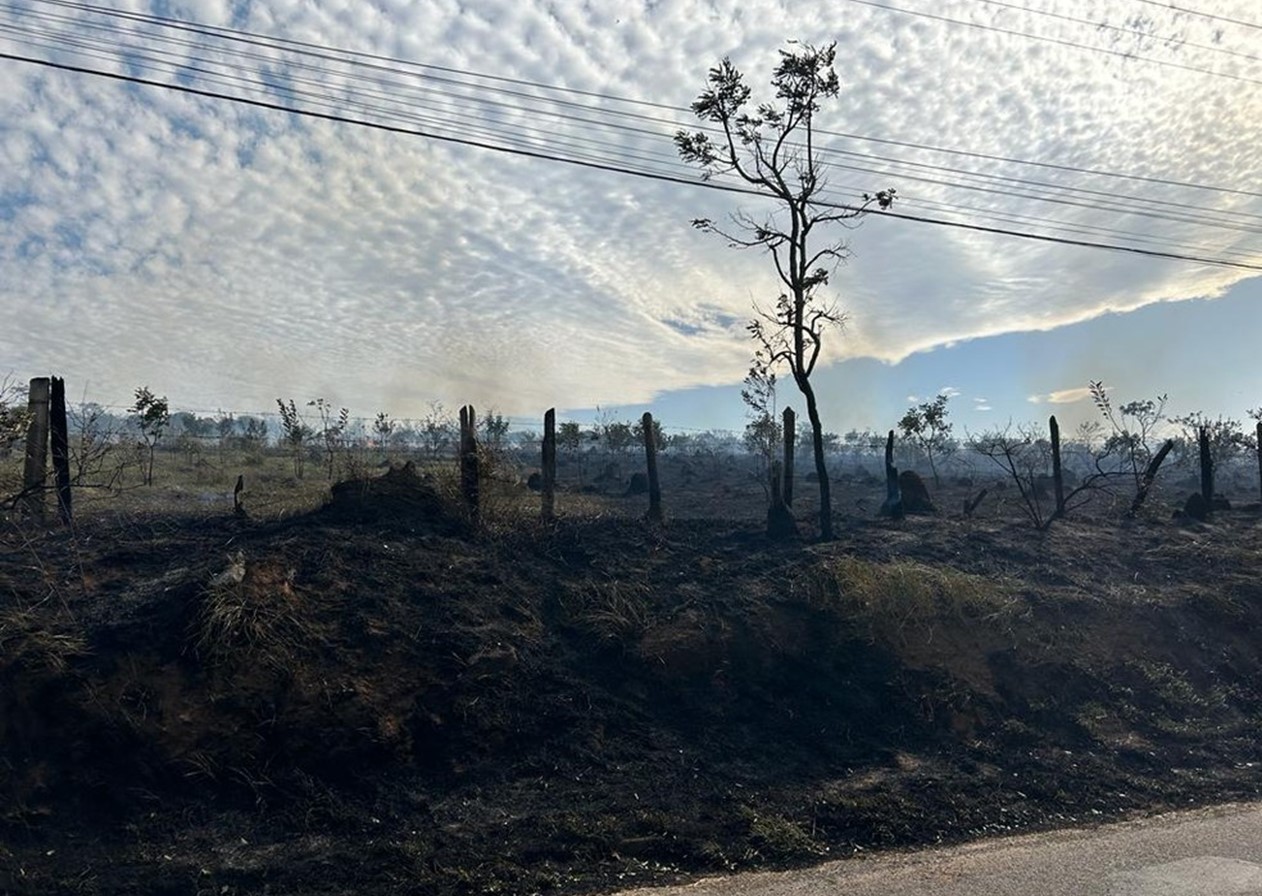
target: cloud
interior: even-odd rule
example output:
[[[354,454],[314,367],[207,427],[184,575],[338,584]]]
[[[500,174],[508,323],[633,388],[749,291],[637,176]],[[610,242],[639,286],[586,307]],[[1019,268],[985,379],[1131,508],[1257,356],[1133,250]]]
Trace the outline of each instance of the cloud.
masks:
[[[1035,404],[1070,404],[1079,402],[1089,399],[1091,395],[1090,389],[1086,387],[1073,388],[1055,391],[1046,394],[1029,396],[1028,401]]]
[[[419,413],[431,399],[496,406],[508,413],[649,401],[664,391],[740,382],[752,351],[743,327],[755,303],[773,302],[782,288],[765,254],[736,251],[688,226],[690,219],[768,210],[755,199],[260,110],[5,62],[0,80],[0,304],[24,312],[0,339],[7,362],[20,371],[57,371],[109,401],[145,382],[183,405],[269,407],[276,396],[323,397],[361,412]],[[402,119],[431,134],[568,151],[688,177],[668,138],[690,116],[658,106],[630,106],[588,94],[619,95],[682,109],[695,97],[710,64],[729,53],[760,92],[787,33],[815,43],[838,39],[843,100],[823,113],[823,130],[1154,177],[1129,184],[1058,169],[1041,170],[828,136],[824,147],[860,155],[831,155],[830,189],[841,198],[895,184],[906,213],[965,221],[1059,221],[1065,236],[1100,225],[1220,255],[1254,252],[1249,233],[1220,227],[1262,213],[1257,196],[1200,192],[1163,181],[1233,185],[1262,168],[1255,93],[1240,84],[869,8],[855,9],[839,25],[829,4],[754,2],[612,8],[576,2],[398,3],[356,10],[332,2],[244,4],[189,0],[180,12],[199,21],[517,79],[457,89],[432,68],[426,80],[326,63],[313,70],[269,50],[242,73],[273,99],[314,78],[333,112],[367,114],[348,103],[395,104]],[[827,342],[823,362],[862,356],[893,362],[935,347],[1018,330],[1042,330],[1149,303],[1218,296],[1244,274],[871,217],[847,236],[854,254],[828,287],[850,318],[845,336]],[[1049,207],[1031,198],[1052,188],[1013,181],[984,183],[967,170],[1082,190],[1083,204]],[[1202,22],[1153,11],[1157,28],[1208,42]],[[565,106],[535,100],[545,92],[520,81],[566,85]],[[1049,404],[1082,400],[1084,389],[1036,396]],[[0,18],[17,24],[40,9],[21,3]],[[972,16],[974,6],[955,1],[943,13]],[[169,46],[190,68],[199,50]],[[1194,205],[1201,211],[1156,207],[1149,200]],[[10,35],[0,46],[33,52]],[[1179,61],[1204,63],[1186,46]]]

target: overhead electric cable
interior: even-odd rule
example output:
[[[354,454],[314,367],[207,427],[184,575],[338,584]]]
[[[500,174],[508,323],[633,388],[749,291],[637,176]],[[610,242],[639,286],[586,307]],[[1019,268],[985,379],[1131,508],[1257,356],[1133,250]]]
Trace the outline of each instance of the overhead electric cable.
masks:
[[[301,100],[317,107],[335,110],[351,107],[359,110],[423,124],[456,128],[456,124],[432,116],[390,106],[373,105],[358,99],[335,98],[327,95],[301,93],[289,87],[256,84],[239,75],[226,75],[204,66],[193,66],[184,61],[167,62],[131,55],[127,60],[129,67],[159,73],[181,74],[196,73],[204,76],[209,83],[225,87],[265,88],[271,91],[285,94],[292,100]],[[691,171],[678,158],[677,154],[651,153],[629,150],[625,144],[570,134],[560,135],[555,131],[528,124],[513,123],[511,137],[538,135],[555,145],[574,146],[582,144],[608,149],[626,158]],[[553,117],[661,138],[660,132],[603,123],[592,119],[560,113],[552,113]],[[116,62],[116,56],[102,48],[68,37],[61,46],[77,46],[86,56]],[[509,136],[485,123],[463,121],[457,126],[461,132],[478,131],[497,136]],[[514,112],[521,111],[517,107],[491,100],[479,99],[479,103]],[[361,94],[387,102],[395,98],[386,92],[369,90]],[[294,84],[323,85],[310,79],[292,76],[287,79]],[[43,48],[53,50],[61,48],[56,44],[43,44]],[[160,50],[149,50],[151,54],[171,55]],[[420,87],[414,89],[428,93],[432,88]],[[0,34],[10,29],[0,23]]]
[[[1203,204],[1177,202],[1170,200],[1152,200],[1108,190],[1100,190],[1025,178],[978,172],[921,162],[887,157],[830,147],[815,147],[819,155],[833,155],[873,160],[912,168],[980,178],[985,180],[1062,191],[1067,193],[1098,197],[1113,200],[1133,201],[1192,211],[1205,211],[1207,207]],[[1214,213],[1255,220],[1262,222],[1262,214],[1223,209],[1214,209]],[[1011,195],[1033,198],[1032,194],[1012,193]],[[903,176],[892,172],[890,176]]]
[[[845,0],[851,3],[905,15],[924,18],[1046,43],[1142,62],[1208,76],[1219,77],[1252,84],[1262,84],[1262,79],[1196,67],[1176,62],[1108,48],[1094,46],[1047,35],[1039,35],[994,25],[990,25],[919,10],[911,10],[871,0]]]
[[[430,116],[417,114],[408,108],[402,111],[366,104],[354,94],[334,100],[328,95],[315,94],[315,99],[304,97],[319,106],[338,110],[348,106],[380,115],[393,115],[397,118],[429,125],[449,125]],[[1010,182],[1019,182],[1025,179],[991,175],[943,166],[929,166],[924,163],[860,153],[848,153],[853,157],[867,158],[901,167],[918,167],[941,170],[963,177],[987,180],[1000,179]],[[510,113],[517,111],[511,104],[488,101],[481,97],[450,97],[430,87],[413,87],[396,81],[389,84],[392,91],[410,91],[414,93],[438,94],[444,103],[467,102],[489,103]],[[1181,203],[1168,203],[1137,197],[1127,197],[1114,191],[1088,191],[1067,185],[1047,184],[1044,188],[1066,192],[1085,192],[1107,197],[1115,203],[1119,200],[1163,206],[1177,206],[1195,210],[1202,207]],[[518,132],[527,130],[537,134],[541,130],[515,124],[511,137],[480,122],[475,122],[471,128],[466,120],[461,129],[463,133],[474,130],[481,135],[489,135],[501,139],[529,139],[529,134]],[[561,147],[573,151],[577,144],[611,148],[607,142],[570,134],[560,140],[553,131],[548,131],[547,136],[552,148]],[[673,169],[682,167],[675,156],[664,157],[660,154],[627,153],[620,143],[616,151],[622,153],[625,159],[665,165]],[[562,117],[595,127],[616,129],[620,128],[659,138],[664,135],[644,128],[630,128],[584,117],[563,114]],[[1074,226],[1041,218],[1036,220],[1046,229],[1059,229],[1081,233],[1085,227],[1101,233],[1114,229],[1085,224]],[[989,190],[995,195],[1039,201],[1053,198],[1037,194],[1003,190]],[[307,63],[289,61],[289,67],[326,74],[333,74],[327,70]],[[975,184],[944,181],[935,181],[939,185],[949,188],[976,188]],[[200,48],[204,46],[187,40],[174,40],[168,37],[162,37],[165,43]],[[289,75],[285,82],[313,84],[318,88],[326,88],[322,83]],[[543,98],[515,91],[515,96],[532,101],[555,102],[554,98]],[[1011,220],[1011,213],[1004,215],[997,211],[987,211],[982,213],[997,220]],[[339,73],[350,80],[367,81],[366,77],[353,72]],[[171,65],[180,67],[178,73],[188,75],[187,63],[181,59]],[[608,157],[584,155],[583,160],[603,162],[609,161]],[[344,60],[323,53],[323,58],[339,64],[351,64]],[[441,79],[455,86],[464,88],[472,85],[452,79]],[[1246,213],[1224,210],[1224,214],[1239,217],[1257,217]],[[363,91],[369,95],[386,100],[388,96],[378,91]],[[1135,210],[1127,206],[1114,204],[1113,209],[1125,213]],[[1184,216],[1173,220],[1179,223],[1188,223],[1192,216]],[[254,53],[248,53],[247,58],[272,60],[272,57],[260,57]],[[1152,242],[1150,237],[1129,236],[1130,239]],[[845,150],[823,148],[823,152],[834,152],[847,154]],[[581,104],[570,104],[588,111],[595,111],[591,107]],[[127,61],[132,64],[136,63],[135,54],[128,54]],[[871,168],[856,168],[867,173],[879,173]],[[1203,221],[1203,223],[1219,227],[1219,221]],[[555,111],[540,113],[536,111],[532,114],[558,115]],[[452,110],[457,115],[463,114],[457,105]],[[297,91],[288,90],[290,95],[297,99]],[[939,206],[951,207],[951,203],[934,203]],[[265,84],[265,88],[277,89],[275,84]],[[256,86],[241,80],[251,89]],[[659,123],[660,119],[643,118]],[[151,36],[146,34],[145,39],[152,40]],[[62,6],[75,4],[56,3]],[[544,89],[550,89],[545,85],[539,85]],[[900,172],[899,177],[908,177]],[[392,93],[388,98],[395,99]]]
[[[1160,41],[1168,46],[1189,47],[1209,52],[1232,56],[1255,62],[1262,61],[1258,56],[1211,44],[1205,44],[1180,38],[1162,37],[1134,28],[1127,28],[1113,25],[1103,22],[999,0],[974,0],[974,2],[1075,24],[1087,25],[1096,30]]]
[[[816,133],[825,136],[830,136],[972,158],[981,160],[1030,166],[1066,172],[1129,180],[1160,185],[1217,192],[1258,198],[1262,198],[1262,191],[1257,191],[1207,185],[1173,179],[1099,170],[1073,165],[1025,160],[1009,156],[941,147],[917,142],[875,137],[831,130],[819,129]]]
[[[412,69],[439,71],[453,75],[529,87],[614,102],[653,108],[691,116],[691,110],[684,107],[605,93],[413,61],[377,54],[351,50],[336,50],[342,56],[331,56],[329,48],[315,43],[208,25],[194,25],[167,17],[119,11],[72,0],[35,0],[43,4],[68,8],[171,28],[226,40],[257,44],[274,50],[284,46],[299,48],[301,52],[311,51],[316,57],[346,63],[351,59],[364,59]],[[848,139],[974,158],[1083,174],[1248,196],[1262,196],[1262,192],[1236,189],[1176,180],[1043,162],[857,134],[822,130],[816,133]],[[662,123],[662,119],[649,116],[637,116],[656,123]],[[610,114],[627,115],[632,114],[610,110]],[[547,98],[550,103],[564,103],[554,98]]]
[[[1247,28],[1262,30],[1262,24],[1243,20],[1191,8],[1179,6],[1172,2],[1165,2],[1165,0],[1134,0],[1137,2],[1159,7],[1170,11],[1181,12],[1211,20],[1219,21]]]
[[[946,187],[972,189],[1017,198],[1094,208],[1100,207],[1122,212],[1141,214],[1180,222],[1197,221],[1197,215],[1187,215],[1174,219],[1124,204],[1130,202],[1164,207],[1177,207],[1196,211],[1202,209],[1202,205],[1153,200],[1120,194],[1115,191],[1100,191],[967,170],[826,147],[820,147],[821,154],[838,154],[871,159],[902,167],[914,167],[945,172],[964,177],[1018,183],[1027,183],[1047,189],[1073,193],[1084,193],[1106,198],[1107,205],[1087,205],[1040,194],[987,188],[964,182],[951,182],[904,174],[898,176]],[[397,111],[391,108],[366,104],[359,96],[366,95],[392,103],[405,93],[430,95],[437,94],[445,102],[455,102],[455,98],[427,85],[418,86],[403,82],[391,81],[384,84],[390,90],[366,90],[335,100],[327,96],[301,97],[319,107],[336,110],[350,106],[360,110],[426,124],[445,124],[425,115],[419,115],[411,110]],[[629,152],[620,144],[615,147],[605,141],[571,135],[562,138],[549,130],[548,138],[553,144],[572,148],[577,144],[605,147],[630,159],[689,170],[682,166],[674,154],[668,156]],[[608,128],[662,139],[664,135],[657,131],[607,122],[562,112],[550,111],[542,114],[599,128]],[[213,69],[190,65],[190,60],[214,65],[219,62],[195,55],[187,57],[182,56],[166,63],[176,69],[176,73],[185,76],[192,72],[211,76],[211,83],[229,86]],[[475,95],[459,98],[465,102],[472,102],[513,113],[522,110],[512,105]],[[81,39],[61,36],[62,46],[79,46],[87,55],[113,57]],[[181,38],[158,35],[157,42],[205,50],[203,45]],[[285,78],[286,84],[307,84],[325,90],[325,83],[306,78],[301,78],[291,74]],[[125,58],[130,67],[153,70],[153,66],[141,65],[141,51],[133,51]],[[289,62],[292,69],[332,74],[318,66],[302,62]],[[275,84],[265,84],[268,90],[287,93],[291,99],[300,99],[299,93],[288,86],[282,89]],[[1199,222],[1209,226],[1245,230],[1215,219],[1200,218]],[[542,130],[528,125],[516,125],[524,133],[512,135],[520,138]],[[1232,210],[1225,210],[1220,213],[1229,216],[1262,219],[1262,217]],[[253,89],[257,86],[240,75],[239,66],[230,69],[243,85]],[[886,172],[857,166],[839,166],[853,170],[886,176]],[[357,81],[378,84],[357,73],[347,72],[341,76]],[[478,122],[471,129],[484,134],[489,132],[498,137],[504,137]],[[248,51],[244,58],[272,62],[272,58]],[[49,31],[28,28],[25,33],[48,37]],[[171,58],[174,54],[146,47],[145,51]],[[532,101],[540,98],[514,91],[513,95]],[[564,104],[592,112],[592,107],[574,103]],[[43,12],[42,18],[55,20],[63,18]],[[21,29],[11,26],[0,26],[14,33],[21,33]],[[101,23],[88,23],[90,28],[103,29]],[[450,81],[455,86],[468,87],[464,82]],[[146,35],[147,42],[152,43],[156,37]],[[330,60],[337,61],[334,57],[326,56]]]
[[[561,162],[603,171],[766,198],[758,190],[704,180],[652,173],[601,162],[574,159],[519,147],[499,145],[452,135],[441,135],[418,129],[353,118],[345,115],[292,108],[272,101],[239,97],[179,84],[172,84],[134,76],[71,65],[0,51],[0,58],[68,72],[98,77],[247,105],[332,122],[370,128],[388,132],[421,137],[548,161]],[[1139,255],[1241,269],[1262,271],[1262,263],[1249,263],[1084,240],[1069,239],[976,224],[895,212],[891,210],[871,209],[870,213],[876,216],[1059,244],[1101,249]],[[825,206],[847,211],[858,211],[854,204],[820,203]]]

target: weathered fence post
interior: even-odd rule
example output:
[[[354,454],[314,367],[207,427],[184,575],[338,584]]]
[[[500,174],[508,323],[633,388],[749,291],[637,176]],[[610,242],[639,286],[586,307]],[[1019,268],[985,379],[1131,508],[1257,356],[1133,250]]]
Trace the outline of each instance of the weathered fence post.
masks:
[[[1260,494],[1262,494],[1262,420],[1258,421],[1256,429],[1258,452]]]
[[[541,518],[544,523],[552,523],[555,518],[556,443],[555,407],[545,412],[544,423],[544,433],[542,445],[541,492],[542,501]]]
[[[796,421],[795,413],[792,408],[785,408],[783,415],[783,440],[784,446],[782,499],[785,506],[791,508],[793,500],[794,484],[794,472]]]
[[[50,387],[49,377],[31,379],[29,386],[28,409],[30,417],[26,440],[23,486],[25,511],[33,518],[42,519],[45,511],[44,491],[48,456]]]
[[[1060,447],[1060,432],[1056,418],[1053,414],[1049,420],[1049,426],[1052,456],[1052,468],[1055,502],[1056,507],[1054,517],[1059,518],[1064,516],[1065,510],[1064,486]]]
[[[645,448],[650,504],[647,517],[651,522],[661,523],[663,519],[661,503],[661,496],[656,454],[657,448],[652,414],[646,411],[642,418],[643,435]]]
[[[1143,475],[1139,488],[1127,516],[1134,518],[1145,500],[1160,466],[1174,446],[1174,440],[1167,440],[1157,454],[1152,458]]]
[[[461,491],[471,518],[477,520],[479,512],[480,465],[476,432],[476,417],[473,405],[461,406],[459,414],[460,424],[460,477]]]
[[[51,450],[58,505],[59,515],[63,524],[69,526],[72,521],[70,461],[64,379],[54,376],[51,380],[50,413]]]
[[[1214,495],[1213,463],[1208,432],[1205,427],[1200,427],[1198,435],[1200,463],[1201,492],[1207,508],[1212,510]]]

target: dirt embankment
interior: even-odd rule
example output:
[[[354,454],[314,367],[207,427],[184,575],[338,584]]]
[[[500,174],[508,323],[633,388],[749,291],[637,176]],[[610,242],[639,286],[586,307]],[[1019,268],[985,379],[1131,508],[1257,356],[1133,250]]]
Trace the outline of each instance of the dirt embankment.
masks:
[[[767,544],[752,526],[678,521],[661,530],[626,521],[580,521],[492,536],[473,532],[418,480],[345,488],[323,512],[277,522],[177,520],[64,535],[5,529],[0,574],[0,891],[55,893],[448,893],[590,891],[696,873],[802,863],[864,849],[933,842],[1114,815],[1133,810],[1257,795],[1262,780],[1256,746],[1262,723],[1261,531],[1253,517],[1221,518],[1211,526],[1067,522],[1042,535],[1014,526],[932,518],[886,523],[846,520],[834,545]]]

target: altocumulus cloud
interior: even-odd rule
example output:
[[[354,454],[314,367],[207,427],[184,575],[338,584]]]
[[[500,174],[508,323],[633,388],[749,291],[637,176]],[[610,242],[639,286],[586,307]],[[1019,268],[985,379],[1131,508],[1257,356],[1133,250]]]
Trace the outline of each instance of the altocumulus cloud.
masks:
[[[735,252],[687,227],[692,217],[720,217],[738,207],[766,211],[751,199],[311,120],[9,63],[0,65],[0,303],[24,311],[3,337],[4,363],[21,372],[56,371],[111,399],[144,382],[188,406],[267,407],[276,395],[325,396],[358,412],[414,413],[432,398],[531,413],[545,407],[643,402],[666,390],[739,382],[749,363],[742,323],[754,301],[771,302],[780,290],[765,256]],[[1260,169],[1257,92],[1246,85],[856,6],[829,3],[599,4],[497,0],[475,4],[200,3],[170,4],[171,15],[328,45],[679,106],[690,103],[711,64],[727,53],[761,86],[786,38],[838,43],[844,96],[822,125],[831,130],[1227,186]],[[1243,274],[871,218],[849,236],[857,257],[832,282],[849,317],[848,338],[831,342],[829,360],[864,355],[891,361],[946,343],[1016,330],[1045,329],[1145,303],[1219,295]],[[935,202],[962,202],[957,187],[920,180],[925,170],[889,166],[879,171],[834,170],[830,186],[842,196],[897,185],[907,212],[941,214]],[[1225,252],[1248,249],[1244,233],[1199,230],[1185,220],[1142,219],[1150,237]],[[545,127],[520,110],[435,105],[437,115],[519,129]],[[657,109],[659,138],[629,133],[627,146],[670,164],[670,132],[689,118]],[[1037,214],[1015,188],[966,198],[979,211],[1019,217]],[[1207,40],[1204,23],[1151,8],[1152,32]],[[934,10],[993,25],[994,12],[956,1]],[[1069,206],[1057,215],[1068,226],[1100,221],[1091,208]],[[1262,214],[1256,196],[1222,198],[1232,212]],[[297,73],[274,66],[259,78],[279,92]],[[1107,4],[1078,3],[1073,14],[1103,22],[1111,13]],[[1027,30],[1050,27],[1011,15],[1002,24]],[[1172,189],[1161,195],[1192,202],[1195,194]],[[1119,214],[1115,226],[1136,229],[1136,219]],[[864,169],[874,162],[833,157]]]

